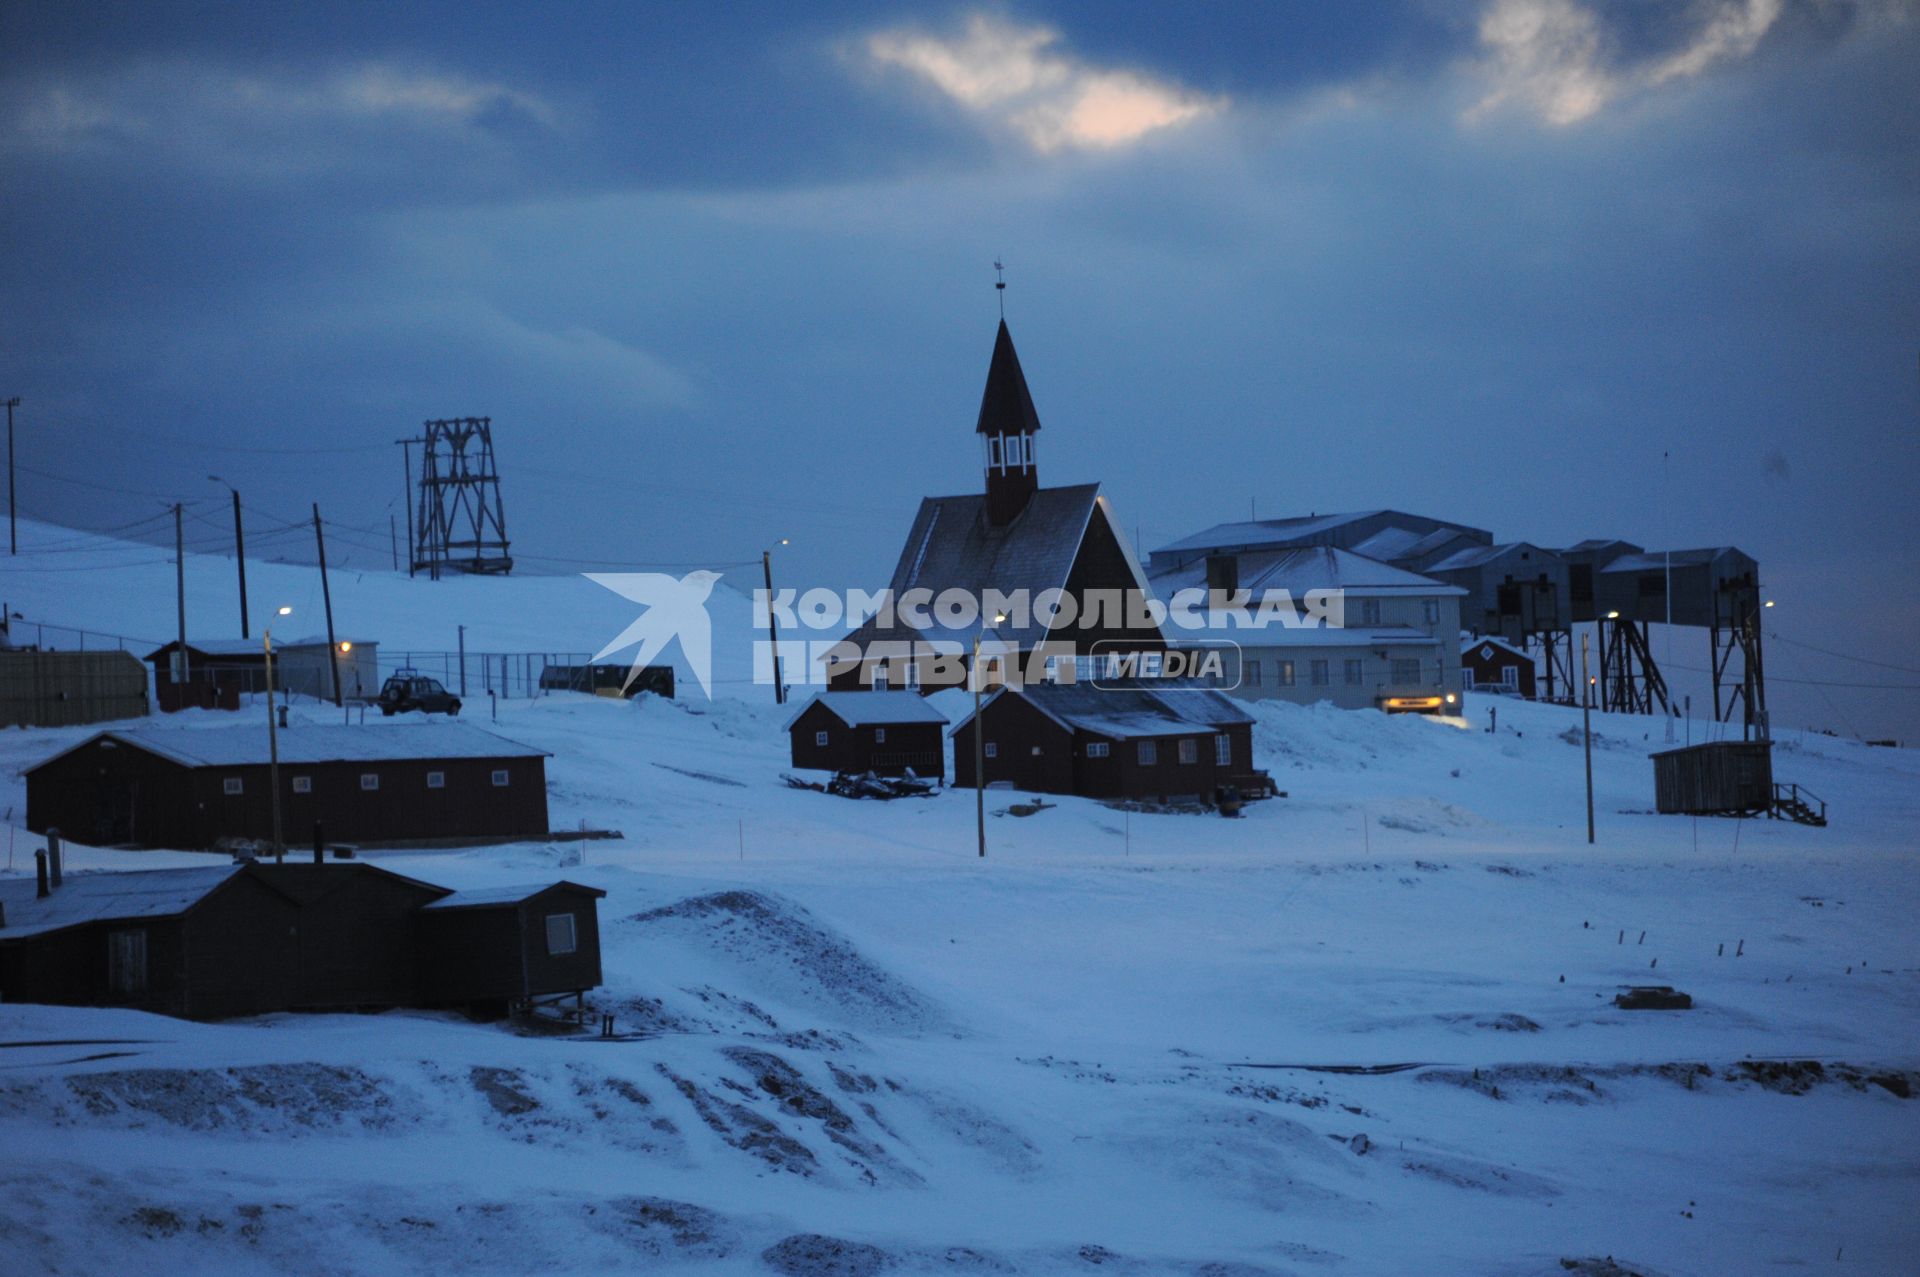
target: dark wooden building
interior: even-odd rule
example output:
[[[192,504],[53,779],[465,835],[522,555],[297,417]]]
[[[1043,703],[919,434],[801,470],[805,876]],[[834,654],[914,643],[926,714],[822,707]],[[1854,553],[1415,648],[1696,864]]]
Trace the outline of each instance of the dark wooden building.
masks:
[[[468,725],[438,721],[358,726],[301,724],[278,732],[282,827],[289,841],[298,843],[320,821],[329,840],[366,844],[447,841],[505,841],[549,832],[543,752]],[[268,731],[263,723],[213,728],[142,728],[105,731],[26,770],[28,827],[39,832],[55,827],[78,841],[98,845],[193,849],[215,847],[225,840],[265,840],[273,835]]]
[[[1536,695],[1536,668],[1534,658],[1521,648],[1493,636],[1479,636],[1461,640],[1462,691],[1515,695],[1531,700]]]
[[[787,721],[794,768],[899,776],[910,770],[922,779],[944,779],[944,716],[914,691],[827,692],[820,693]]]
[[[524,1002],[582,992],[601,983],[601,964],[597,925],[597,902],[606,892],[564,881],[546,886],[455,891],[421,908],[419,920],[423,997],[432,1004],[451,1005]]]
[[[1743,814],[1769,811],[1775,805],[1770,740],[1729,740],[1695,745],[1653,754],[1657,810],[1664,814]]]
[[[1172,690],[1075,684],[1032,684],[999,690],[982,705],[984,770],[987,783],[1006,782],[1023,791],[1112,799],[1209,798],[1229,785],[1250,796],[1267,792],[1271,781],[1252,764],[1251,715],[1218,692],[1194,688]],[[975,717],[970,713],[953,731],[956,786],[974,786]]]
[[[1041,424],[1005,322],[1000,323],[975,429],[985,451],[984,492],[923,499],[888,586],[896,611],[867,621],[847,637],[849,659],[829,657],[828,684],[837,691],[911,687],[929,690],[962,684],[976,636],[1005,654],[1026,658],[1039,644],[1070,645],[1077,653],[1162,650],[1167,646],[1162,628],[1143,618],[1150,587],[1097,483],[1047,489],[1039,485],[1034,441]],[[1026,613],[955,620],[929,608],[922,626],[904,614],[914,596],[932,601],[946,591],[961,591],[983,607],[989,591],[1026,600]],[[1049,617],[1033,604],[1051,590],[1067,596],[1072,604]],[[924,657],[926,647],[951,654],[944,667]]]
[[[362,863],[282,864],[248,862],[195,868],[76,874],[42,894],[33,880],[0,880],[0,997],[9,1002],[126,1007],[203,1020],[293,1010],[374,1009],[402,1006],[474,1006],[491,1010],[529,1002],[540,994],[584,992],[601,982],[595,901],[603,892],[569,883],[462,894]],[[451,927],[427,910],[442,902],[463,902],[445,918],[492,917],[500,926]]]
[[[153,666],[155,697],[160,712],[168,713],[191,708],[238,710],[245,695],[266,690],[265,654],[262,641],[247,639],[190,639],[184,646],[175,639],[147,654],[145,660]]]

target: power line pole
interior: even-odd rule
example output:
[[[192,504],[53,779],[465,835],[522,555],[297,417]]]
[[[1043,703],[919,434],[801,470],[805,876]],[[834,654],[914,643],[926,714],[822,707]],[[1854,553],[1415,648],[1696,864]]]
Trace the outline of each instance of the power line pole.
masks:
[[[1582,697],[1586,795],[1587,841],[1592,845],[1595,841],[1594,797],[1592,763],[1592,738],[1590,717],[1592,700],[1592,678],[1589,672],[1589,635],[1583,632],[1581,636],[1583,693]]]
[[[397,533],[395,529],[395,517],[390,513],[389,519],[390,529],[390,545],[393,569],[397,572],[398,567],[397,544]]]
[[[246,532],[240,528],[240,492],[233,490],[234,498],[234,563],[240,564],[240,638],[249,638],[246,629]]]
[[[768,613],[768,626],[776,704],[785,705],[785,693],[778,647],[777,626],[774,614],[774,599],[770,565],[770,550],[763,550],[763,571]]]
[[[284,862],[284,842],[283,838],[276,717],[274,702],[273,656],[270,626],[263,633],[263,645],[266,697],[269,720],[270,767],[269,782],[271,794],[272,848],[277,862]]]
[[[177,696],[184,696],[185,673],[187,666],[187,646],[184,599],[184,559],[183,504],[176,502],[173,507],[176,532],[177,646],[173,662],[173,679]]]
[[[339,664],[339,651],[336,643],[321,519],[316,501],[312,508],[318,555],[318,561],[322,582],[330,667],[332,672],[333,699],[337,708],[343,705]]]
[[[235,528],[236,558],[238,569],[239,596],[242,639],[250,637],[249,629],[241,500],[238,491],[217,475],[208,475],[209,480],[229,487],[232,498]]]
[[[17,504],[15,496],[14,437],[14,409],[21,404],[21,399],[16,396],[4,401],[7,411],[8,433],[8,498],[9,508],[10,554],[17,555]]]
[[[414,439],[402,439],[394,442],[403,447],[403,462],[405,478],[405,490],[403,495],[408,522],[409,540],[409,551],[408,574],[410,578],[414,575],[414,562],[416,549],[413,508],[413,482],[411,478],[410,449],[411,443],[419,441]]]

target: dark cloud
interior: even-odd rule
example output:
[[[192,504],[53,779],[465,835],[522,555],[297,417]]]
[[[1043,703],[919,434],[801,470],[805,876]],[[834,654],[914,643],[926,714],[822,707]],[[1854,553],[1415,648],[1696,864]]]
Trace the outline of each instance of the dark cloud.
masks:
[[[1468,118],[1490,90],[1479,26],[1454,7],[1097,5],[992,9],[1015,30],[1042,26],[1078,90],[1111,73],[1220,106],[1114,146],[1036,152],[1023,135],[899,65],[873,66],[867,37],[898,29],[949,39],[968,29],[966,9],[612,6],[566,19],[450,8],[10,6],[0,18],[0,142],[11,184],[0,226],[0,337],[22,413],[23,463],[124,491],[199,493],[215,465],[262,506],[297,513],[311,500],[372,527],[399,498],[397,439],[430,415],[495,416],[514,535],[533,555],[735,560],[790,535],[794,569],[837,584],[881,578],[918,496],[974,484],[972,418],[992,334],[994,256],[1010,265],[1009,313],[1043,417],[1042,464],[1050,481],[1103,480],[1148,546],[1240,512],[1402,505],[1546,542],[1616,534],[1647,543],[1742,543],[1792,592],[1780,615],[1850,617],[1863,645],[1896,643],[1900,618],[1860,610],[1854,546],[1916,559],[1913,335],[1920,323],[1920,143],[1915,30],[1865,6],[1788,5],[1750,52],[1654,86],[1636,71],[1690,47],[1707,8],[1653,21],[1597,5],[1599,72],[1632,81],[1576,123],[1553,127],[1521,101]],[[124,522],[127,494],[42,481],[22,488],[27,511],[85,522]],[[1753,457],[1794,457],[1794,475],[1756,506]]]

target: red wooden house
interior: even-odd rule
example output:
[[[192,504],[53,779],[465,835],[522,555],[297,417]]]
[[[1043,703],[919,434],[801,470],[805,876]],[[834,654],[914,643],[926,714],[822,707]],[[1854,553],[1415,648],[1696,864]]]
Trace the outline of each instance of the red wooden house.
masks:
[[[1536,688],[1536,671],[1534,658],[1522,649],[1499,638],[1488,636],[1463,638],[1461,645],[1462,691],[1514,695],[1533,700]]]

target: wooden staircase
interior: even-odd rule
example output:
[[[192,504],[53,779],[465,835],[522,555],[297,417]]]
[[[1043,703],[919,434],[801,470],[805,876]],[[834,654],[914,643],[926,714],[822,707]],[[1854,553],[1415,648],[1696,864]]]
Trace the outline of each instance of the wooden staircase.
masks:
[[[1775,819],[1785,819],[1810,826],[1825,827],[1828,823],[1825,802],[1796,784],[1784,784],[1774,783],[1773,798],[1768,814]]]

